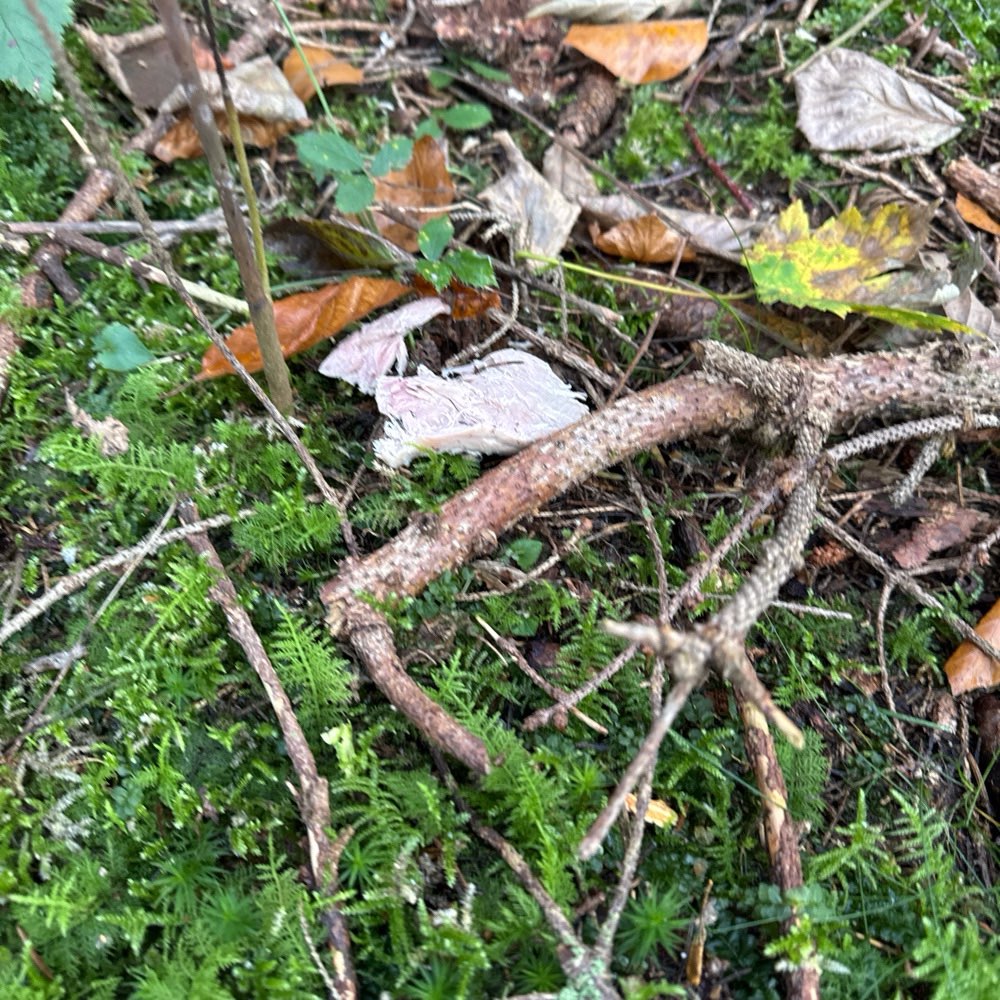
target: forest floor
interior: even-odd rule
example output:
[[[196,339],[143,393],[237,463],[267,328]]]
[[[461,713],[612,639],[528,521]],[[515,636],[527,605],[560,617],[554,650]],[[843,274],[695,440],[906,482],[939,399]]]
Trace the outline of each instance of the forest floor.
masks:
[[[45,87],[46,46],[33,21],[1,23],[5,49],[34,53],[0,71],[0,327],[0,995],[6,998],[459,997],[995,997],[1000,995],[1000,677],[996,546],[1000,533],[1000,172],[1000,14],[975,0],[949,0],[916,14],[904,0],[662,6],[660,13],[640,0],[558,0],[539,18],[526,0],[210,4],[183,4],[193,42],[159,16],[175,2],[80,2],[61,37],[72,73]],[[210,159],[225,121],[213,57],[214,33],[245,140],[278,339],[288,366],[263,361],[251,325],[269,313],[250,242],[226,224]],[[179,49],[216,115],[187,111]],[[248,200],[233,166],[241,230]],[[56,28],[59,3],[37,3]]]

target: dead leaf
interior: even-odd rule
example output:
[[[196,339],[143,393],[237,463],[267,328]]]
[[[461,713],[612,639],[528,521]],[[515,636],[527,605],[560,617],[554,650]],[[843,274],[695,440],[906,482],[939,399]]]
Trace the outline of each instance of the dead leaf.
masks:
[[[266,149],[297,125],[308,120],[305,107],[289,86],[288,82],[271,60],[265,56],[239,65],[227,74],[227,81],[240,122],[244,142]],[[154,147],[153,153],[164,162],[200,155],[201,147],[187,108],[187,99],[183,86],[178,86],[162,103],[160,110],[177,114],[178,121]],[[220,130],[227,138],[229,134],[218,77],[214,71],[201,73],[201,82],[207,93]]]
[[[905,79],[878,60],[859,52],[846,49],[835,49],[824,54],[795,76],[794,80],[799,108],[797,124],[813,148],[828,151],[857,150],[933,149],[957,135],[964,123],[964,117],[920,84]]]
[[[604,25],[573,25],[566,36],[563,43],[575,48],[619,77],[634,84],[666,81],[677,76],[698,60],[706,48],[708,39],[707,23],[703,18],[671,21],[652,21],[639,24]]]
[[[425,325],[430,319],[450,311],[450,307],[439,298],[421,298],[403,305],[363,325],[339,342],[319,367],[320,374],[346,381],[368,395],[374,395],[377,382],[394,367],[402,374],[405,369],[408,357],[405,338],[408,333]]]
[[[301,55],[299,50],[293,48],[282,64],[282,72],[296,95],[305,103],[316,94],[316,88],[306,68],[307,63],[321,87],[346,84],[358,84],[364,81],[363,71],[347,62],[336,58],[327,50],[317,46],[301,45]]]
[[[441,210],[451,205],[454,199],[454,186],[448,170],[446,146],[431,136],[423,136],[414,143],[412,156],[406,167],[376,179],[375,185],[377,201],[403,209],[418,209],[415,213],[422,223],[446,213]],[[404,249],[413,252],[417,250],[417,230],[375,212],[376,223],[383,236]]]
[[[501,300],[498,292],[492,289],[478,289],[462,284],[454,278],[444,290],[439,291],[428,281],[418,274],[411,276],[411,285],[418,294],[425,297],[440,298],[447,303],[450,309],[451,318],[455,320],[466,320],[480,317],[493,308],[500,309]]]
[[[921,521],[906,541],[893,548],[893,555],[898,565],[905,569],[914,569],[923,565],[932,554],[962,543],[986,517],[981,512],[968,508],[961,508],[951,503],[944,503],[932,518]]]
[[[952,694],[956,696],[971,690],[1000,685],[1000,661],[992,659],[968,641],[963,641],[944,665],[944,670],[948,678]],[[994,646],[1000,646],[1000,601],[996,602],[974,629],[976,634]]]
[[[409,291],[406,286],[389,279],[362,277],[353,277],[345,281],[328,285],[315,291],[296,294],[276,301],[274,305],[275,322],[283,356],[290,357],[339,332],[347,325],[360,319],[373,310],[389,303]],[[250,373],[262,370],[263,364],[252,324],[245,324],[232,332],[225,342]],[[203,355],[201,371],[196,376],[197,381],[232,373],[232,368],[216,346],[212,345]]]
[[[1000,235],[1000,224],[980,205],[960,192],[956,194],[955,205],[960,215],[967,223],[994,235]]]
[[[679,818],[678,813],[670,807],[664,800],[651,799],[645,814],[645,821],[660,827],[676,825]],[[637,798],[635,794],[629,793],[625,798],[624,806],[630,813],[635,814],[637,806]]]
[[[865,312],[905,325],[963,331],[953,320],[898,307],[898,303],[914,301],[918,292],[924,292],[924,301],[941,304],[959,293],[947,277],[933,271],[899,270],[915,257],[927,238],[933,206],[916,206],[909,203],[884,204],[868,219],[853,206],[813,231],[800,201],[793,202],[763,233],[745,257],[760,300],[765,303],[782,302],[824,310],[842,317],[851,311]]]
[[[300,276],[328,275],[335,271],[358,269],[390,270],[401,265],[412,267],[412,258],[380,235],[343,217],[333,217],[326,219],[313,219],[306,217],[291,217],[270,222],[264,230],[266,248],[282,258],[282,266],[287,272]]]
[[[101,455],[105,457],[112,457],[126,453],[129,447],[129,429],[120,421],[110,416],[98,421],[78,405],[68,391],[64,389],[65,401],[73,423],[87,438],[93,438]]]
[[[503,218],[509,219],[513,225],[512,241],[516,250],[524,250],[546,257],[557,256],[562,250],[580,212],[579,207],[571,203],[528,162],[507,132],[497,132],[495,138],[505,150],[508,160],[508,170],[504,176],[481,192],[480,198],[488,204]]]
[[[1000,344],[1000,320],[994,310],[987,307],[980,301],[971,288],[967,287],[959,296],[944,305],[944,312],[950,318],[985,336],[995,344]]]
[[[416,376],[380,378],[375,392],[379,411],[388,418],[383,437],[375,442],[374,449],[379,460],[393,468],[407,465],[425,449],[456,453],[509,454],[582,418],[588,411],[579,394],[557,376],[546,362],[517,349],[505,349],[486,356],[480,361],[436,375],[422,367]]]
[[[659,9],[666,8],[667,17],[695,7],[699,0],[548,0],[529,11],[526,17],[531,19],[544,16],[565,17],[574,22],[611,23],[627,23],[644,21]]]
[[[685,261],[693,261],[697,256],[680,235],[666,226],[658,216],[649,214],[620,223],[604,233],[597,236],[594,242],[599,249],[606,253],[641,263],[671,263],[679,257]]]

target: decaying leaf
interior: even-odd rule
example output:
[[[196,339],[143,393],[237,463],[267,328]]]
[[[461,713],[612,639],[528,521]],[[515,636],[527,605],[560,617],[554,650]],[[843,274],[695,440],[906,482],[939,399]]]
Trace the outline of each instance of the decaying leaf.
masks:
[[[951,319],[988,338],[995,344],[1000,344],[1000,320],[996,311],[985,306],[969,286],[959,296],[944,305],[945,314]]]
[[[798,126],[813,148],[827,151],[858,150],[933,149],[957,135],[964,123],[964,117],[920,84],[905,79],[878,60],[859,52],[846,49],[836,49],[824,54],[794,77],[798,106]]]
[[[956,696],[971,690],[1000,685],[1000,661],[993,660],[968,641],[963,641],[943,666],[948,679],[952,694]],[[997,601],[975,627],[975,633],[995,647],[1000,647],[1000,601]]]
[[[664,800],[651,799],[644,818],[647,822],[660,827],[676,825],[679,818],[678,813],[669,806]],[[625,807],[630,813],[635,814],[637,805],[637,798],[635,794],[629,793],[625,798]]]
[[[695,252],[677,232],[668,228],[658,216],[649,214],[622,222],[595,238],[594,243],[601,250],[609,254],[642,263],[671,263],[679,257],[685,261],[693,261],[696,257]]]
[[[492,207],[497,214],[513,223],[512,241],[516,250],[524,250],[546,257],[556,256],[561,252],[580,212],[579,207],[571,203],[528,162],[507,132],[498,132],[495,137],[508,155],[508,171],[502,178],[482,191],[479,197]]]
[[[454,197],[454,185],[448,170],[446,146],[431,136],[423,136],[414,143],[411,160],[402,170],[392,171],[377,179],[375,185],[375,199],[385,204],[412,211],[422,223],[444,214],[443,209],[452,204]],[[376,211],[375,218],[379,230],[388,240],[413,253],[417,248],[417,230],[395,221]]]
[[[112,457],[126,453],[129,447],[129,429],[120,421],[110,416],[100,420],[96,419],[79,406],[68,391],[64,389],[66,405],[74,426],[80,430],[84,436],[94,440],[101,455],[105,457]]]
[[[282,64],[281,69],[291,88],[301,101],[306,102],[316,94],[313,76],[321,87],[348,84],[358,84],[364,81],[363,71],[347,62],[336,58],[327,49],[310,45],[302,45],[301,50],[293,48]],[[312,78],[307,67],[312,70]]]
[[[419,274],[414,274],[411,278],[412,287],[419,295],[427,297],[439,297],[448,305],[452,320],[466,320],[482,316],[491,309],[499,309],[501,305],[500,293],[488,288],[474,288],[459,282],[456,278],[452,278],[447,287],[442,290],[435,289],[433,285]]]
[[[924,564],[931,554],[963,543],[985,518],[985,514],[970,508],[962,508],[952,503],[945,503],[932,517],[922,521],[903,543],[893,548],[893,555],[898,565],[905,569],[914,569]]]
[[[851,311],[865,312],[905,325],[964,331],[955,321],[898,307],[894,303],[911,301],[921,280],[925,281],[930,300],[944,303],[959,293],[953,285],[942,289],[934,272],[901,271],[902,266],[914,258],[927,238],[932,208],[896,203],[883,205],[868,219],[853,206],[812,232],[801,202],[795,201],[763,233],[745,257],[761,302],[770,303],[777,301],[829,311],[842,317]]]
[[[332,217],[328,219],[313,219],[306,217],[291,217],[270,222],[265,229],[265,246],[281,258],[283,268],[290,273],[306,277],[329,274],[334,271],[357,269],[389,270],[400,265],[412,264],[412,258],[380,235],[342,217]]]
[[[439,376],[422,367],[416,376],[402,378],[388,377],[378,380],[376,399],[379,410],[388,418],[383,437],[374,443],[375,455],[391,468],[407,465],[424,449],[479,454],[509,454],[578,420],[588,412],[579,394],[555,375],[547,363],[521,350],[507,349],[490,354],[479,362],[453,369]]]
[[[121,92],[139,108],[156,108],[176,87],[179,81],[178,73],[167,42],[163,24],[154,24],[135,31],[117,35],[100,34],[81,22],[75,29],[92,54]]]
[[[573,25],[564,39],[564,44],[577,49],[615,75],[633,84],[660,82],[676,77],[698,60],[706,48],[708,39],[707,22],[702,19],[646,22],[637,24],[597,25]]]
[[[227,73],[227,81],[239,118],[244,142],[266,148],[299,124],[307,121],[306,109],[289,85],[287,80],[268,57],[261,57],[238,66]],[[177,122],[154,147],[153,153],[164,162],[200,155],[201,147],[187,108],[187,99],[182,86],[178,86],[161,104],[161,111],[177,113]],[[218,77],[214,72],[203,71],[201,75],[202,84],[208,95],[220,130],[228,138],[229,132]]]
[[[967,223],[994,235],[1000,235],[1000,222],[997,222],[989,212],[976,202],[960,192],[956,194],[955,205],[958,212]]]
[[[375,393],[377,381],[395,367],[400,373],[404,372],[408,356],[404,337],[411,331],[421,327],[434,317],[450,311],[450,307],[439,298],[421,298],[403,305],[363,325],[338,343],[319,367],[320,374],[345,380],[369,396]]]
[[[408,287],[389,279],[362,277],[353,277],[345,281],[329,285],[315,291],[289,296],[274,303],[275,322],[283,355],[288,358],[341,331],[345,326],[362,318],[373,310],[389,303],[409,291]],[[225,342],[250,373],[262,370],[263,363],[252,324],[246,324],[233,331]],[[205,353],[197,381],[232,373],[232,369],[216,346],[212,345]]]

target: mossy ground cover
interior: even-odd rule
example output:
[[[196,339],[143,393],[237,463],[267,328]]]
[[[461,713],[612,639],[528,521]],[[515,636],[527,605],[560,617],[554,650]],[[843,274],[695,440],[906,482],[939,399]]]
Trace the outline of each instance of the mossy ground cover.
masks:
[[[652,661],[641,653],[578,706],[604,733],[569,715],[565,725],[525,732],[518,723],[552,702],[489,639],[485,626],[513,639],[547,681],[572,691],[622,650],[600,621],[657,614],[657,568],[639,506],[618,469],[586,482],[500,540],[496,565],[463,567],[388,611],[409,673],[503,762],[481,781],[455,768],[461,807],[427,746],[324,630],[318,591],[347,557],[336,513],[321,503],[291,447],[275,434],[237,379],[190,384],[206,339],[169,291],[75,254],[66,262],[83,298],[34,312],[19,305],[24,261],[8,254],[0,264],[0,312],[20,337],[0,422],[0,591],[8,616],[63,578],[149,536],[182,494],[195,497],[201,515],[235,518],[212,537],[289,694],[331,791],[333,833],[346,835],[336,904],[347,917],[362,997],[471,998],[533,993],[584,996],[566,984],[553,934],[537,906],[500,858],[471,833],[466,807],[512,842],[588,941],[622,861],[625,827],[618,825],[594,860],[578,861],[577,845],[647,731]],[[7,643],[0,657],[0,996],[190,998],[324,996],[322,900],[305,883],[307,852],[288,755],[257,679],[208,596],[214,575],[182,541],[74,591]],[[804,751],[779,744],[792,817],[801,824],[805,886],[790,898],[774,888],[758,828],[762,801],[746,761],[738,712],[720,683],[692,697],[661,751],[652,789],[681,816],[675,828],[651,828],[614,949],[614,975],[628,997],[698,994],[685,980],[685,960],[699,915],[708,927],[703,990],[742,998],[780,996],[782,967],[807,959],[821,963],[826,997],[995,997],[1000,986],[996,828],[980,777],[967,767],[967,732],[945,726],[926,708],[944,685],[938,666],[955,644],[941,617],[894,596],[885,648],[895,712],[877,692],[876,577],[850,562],[792,580],[782,597],[840,617],[773,609],[748,641],[762,678],[808,733]],[[348,514],[363,551],[372,551],[420,512],[431,512],[480,473],[479,461],[432,455],[391,476],[373,467],[368,444],[378,417],[370,401],[316,373],[315,352],[291,363],[302,440],[335,486],[359,481]],[[690,442],[635,461],[672,588],[698,559],[690,529],[711,547],[723,539],[747,505],[745,442]],[[783,196],[847,197],[832,171],[796,142],[789,95],[772,81],[726,115],[694,117],[707,149],[741,181]],[[85,175],[59,116],[74,112],[0,89],[0,212],[5,220],[55,219]],[[627,94],[604,164],[634,183],[674,170],[691,156],[674,108],[643,86]],[[154,218],[192,218],[215,204],[208,172],[200,160],[166,169],[136,157],[131,166]],[[224,239],[186,236],[173,253],[180,272],[233,293],[239,278]],[[706,584],[691,621],[717,608],[749,569],[772,524],[763,518]],[[936,594],[969,621],[997,594],[994,569],[935,578]],[[941,30],[980,45],[985,96],[997,24],[975,4],[949,3]],[[110,322],[131,327],[157,360],[127,373],[100,364],[97,337]],[[589,538],[520,590],[469,600],[498,574],[530,571],[566,541],[582,512],[595,521]],[[94,418],[115,417],[129,429],[129,451],[108,458],[72,424],[66,393]],[[931,476],[982,490],[999,474],[992,445],[939,462]],[[373,85],[361,100],[336,106],[357,135],[391,135],[387,88]],[[569,331],[596,354],[628,364],[630,349],[576,318]],[[843,31],[868,5],[839,3],[816,14],[817,39]],[[878,55],[897,31],[903,5],[890,6],[865,43]],[[569,290],[621,308],[607,285],[569,276]],[[280,181],[296,200],[316,196],[294,163]],[[661,378],[656,352],[636,370],[635,386]],[[651,313],[631,312],[625,326],[641,339]],[[772,41],[763,37],[747,58],[769,65]],[[797,37],[787,55],[803,58],[816,43]],[[119,108],[103,106],[111,128],[125,134]],[[68,668],[40,658],[75,649]],[[801,918],[790,935],[781,928],[793,909]]]

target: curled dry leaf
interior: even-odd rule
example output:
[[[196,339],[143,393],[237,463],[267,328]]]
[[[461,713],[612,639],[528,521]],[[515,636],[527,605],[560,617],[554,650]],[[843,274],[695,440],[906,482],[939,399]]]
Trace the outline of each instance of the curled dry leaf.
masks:
[[[562,250],[580,212],[579,207],[571,203],[530,164],[507,132],[498,132],[495,137],[508,155],[508,169],[504,176],[481,192],[480,197],[502,218],[509,219],[514,227],[511,238],[516,250],[524,250],[546,257],[557,256]]]
[[[105,457],[112,457],[126,453],[130,445],[128,428],[120,421],[110,416],[100,420],[96,419],[79,406],[67,390],[64,390],[66,404],[73,423],[86,437],[94,440],[101,455]]]
[[[338,343],[319,367],[320,374],[347,381],[369,396],[375,393],[377,381],[394,367],[402,374],[408,358],[405,337],[409,332],[422,326],[434,317],[450,311],[450,307],[439,298],[422,298],[403,305],[363,325]]]
[[[376,399],[379,410],[388,418],[383,437],[374,443],[375,455],[391,468],[407,465],[425,449],[448,452],[509,454],[578,420],[588,412],[580,396],[554,373],[547,363],[523,351],[508,349],[493,353],[478,362],[436,375],[422,367],[416,376],[402,378],[388,377],[378,380]]]
[[[411,289],[391,279],[353,277],[345,281],[329,285],[315,291],[289,296],[274,303],[275,324],[283,355],[288,358],[341,331],[345,326],[362,318],[370,312],[393,301]],[[245,324],[232,332],[225,342],[250,373],[262,370],[263,363],[252,324]],[[202,380],[232,373],[232,368],[214,344],[204,353],[201,370],[195,379]]]
[[[1000,662],[992,659],[968,641],[963,641],[945,664],[944,668],[952,693],[956,696],[971,690],[1000,685]],[[998,601],[979,622],[974,630],[980,637],[996,647],[1000,647],[1000,601]]]
[[[622,222],[595,238],[595,245],[606,253],[641,263],[671,263],[679,257],[685,261],[694,261],[696,253],[678,233],[668,228],[658,216],[649,214]]]
[[[698,60],[706,48],[708,39],[707,22],[702,19],[646,22],[639,24],[599,25],[574,25],[566,35],[563,43],[579,50],[617,76],[633,84],[660,82],[676,77]]]
[[[862,53],[846,49],[835,49],[822,55],[794,77],[798,106],[798,126],[813,148],[828,151],[857,150],[933,149],[957,135],[964,123],[964,117],[920,84],[906,80],[881,62]]]
[[[401,170],[389,172],[375,181],[376,201],[402,209],[411,210],[422,223],[445,214],[443,210],[452,204],[454,197],[454,186],[448,170],[446,147],[432,136],[422,136],[414,144],[410,162]],[[383,236],[409,252],[417,251],[417,230],[375,212],[376,223]]]
[[[281,69],[291,88],[301,101],[305,102],[315,95],[316,90],[312,76],[322,87],[338,85],[363,83],[364,75],[362,70],[345,61],[337,59],[327,50],[318,46],[302,45],[301,51],[293,48],[282,64]]]
[[[262,57],[237,66],[227,74],[227,81],[238,116],[244,141],[252,145],[266,148],[307,118],[305,106],[292,90],[287,80],[268,57]],[[187,100],[183,87],[178,86],[161,105],[161,111],[177,113],[178,121],[154,147],[153,154],[167,164],[178,158],[188,158],[201,154],[201,147],[187,108]],[[213,70],[201,72],[201,82],[207,93],[220,131],[228,138],[229,133],[218,76]]]

